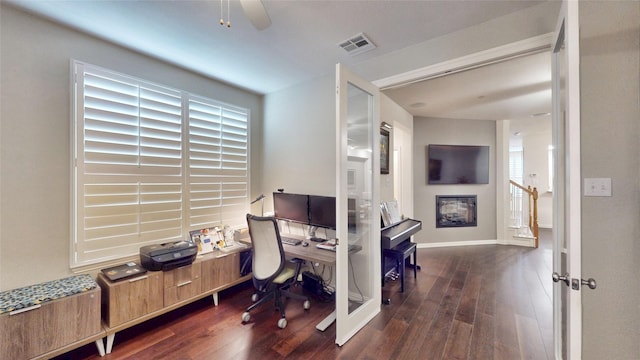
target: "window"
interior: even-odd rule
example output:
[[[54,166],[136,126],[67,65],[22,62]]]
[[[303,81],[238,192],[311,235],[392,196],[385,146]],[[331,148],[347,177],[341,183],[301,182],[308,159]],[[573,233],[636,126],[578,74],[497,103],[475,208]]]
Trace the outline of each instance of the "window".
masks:
[[[523,191],[519,188],[510,185],[511,194],[510,195],[511,200],[510,203],[510,226],[520,228],[525,220],[524,218],[525,214],[523,210]],[[509,175],[510,179],[523,186],[524,170],[523,149],[520,147],[510,148],[509,155]]]
[[[74,179],[72,267],[95,263],[137,254],[141,246],[185,239],[189,230],[225,224],[234,227],[243,227],[249,201],[248,127],[249,113],[247,109],[231,106],[78,62],[74,62],[75,77],[74,156]]]

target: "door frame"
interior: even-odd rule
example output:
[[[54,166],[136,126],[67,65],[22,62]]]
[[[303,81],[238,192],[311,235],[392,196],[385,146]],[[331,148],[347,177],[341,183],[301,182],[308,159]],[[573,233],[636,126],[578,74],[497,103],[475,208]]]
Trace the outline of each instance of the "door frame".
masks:
[[[570,113],[572,125],[569,132],[569,146],[568,153],[571,175],[570,179],[562,185],[563,189],[571,190],[571,201],[569,205],[571,209],[576,209],[569,219],[561,218],[556,219],[558,212],[557,205],[554,199],[554,226],[567,222],[566,226],[571,232],[569,240],[572,246],[570,251],[571,273],[573,278],[580,278],[581,273],[580,268],[581,255],[580,250],[580,193],[581,189],[580,170],[580,143],[579,62],[578,3],[564,0],[559,14],[558,25],[564,19],[568,19],[568,42],[572,44],[570,59],[571,78],[573,82],[570,97],[571,109]],[[510,58],[542,51],[552,51],[557,39],[558,31],[558,26],[555,32],[537,36],[429,66],[373,81],[382,91],[471,69]],[[582,312],[579,292],[570,290],[571,296],[570,306],[573,314],[567,326],[571,334],[569,358],[579,359],[581,355],[581,334],[582,330],[581,317]],[[496,175],[496,183],[508,181],[508,174],[497,170]],[[553,304],[555,323],[556,311],[560,311],[559,303],[554,300]],[[497,203],[501,204],[504,195],[497,193]],[[559,333],[554,326],[554,347]],[[497,216],[505,216],[497,208]],[[553,189],[559,189],[555,184]],[[556,290],[554,285],[554,299]],[[497,229],[499,234],[502,229]]]
[[[360,240],[369,243],[363,245],[362,250],[357,253],[368,257],[368,269],[351,269],[347,245],[349,241],[347,216],[348,210],[348,183],[347,179],[348,167],[347,111],[348,97],[348,86],[351,84],[372,96],[372,104],[369,134],[372,147],[370,175],[371,179],[370,200],[372,205],[369,211],[372,220],[379,217],[379,207],[375,204],[380,204],[380,139],[379,135],[380,117],[380,93],[377,87],[354,73],[345,66],[339,63],[335,67],[336,79],[336,212],[336,233],[339,243],[344,245],[337,246],[336,257],[336,344],[343,345],[380,312],[382,293],[380,277],[375,275],[381,273],[380,221],[371,221],[368,225],[369,238]],[[350,312],[349,305],[349,278],[351,273],[369,269],[369,282],[359,285],[369,288],[371,296],[367,299],[355,310]]]
[[[552,117],[555,155],[555,169],[554,188],[560,193],[554,197],[553,271],[562,275],[566,273],[573,279],[581,279],[581,213],[580,112],[580,67],[578,2],[563,0],[555,32],[552,53],[553,113]],[[580,359],[582,347],[582,314],[581,291],[573,289],[560,280],[553,285],[554,349],[556,359],[563,359],[565,354],[567,359]],[[563,94],[560,88],[559,62],[563,63],[566,72],[564,82],[564,108],[561,107],[560,98]],[[564,46],[564,57],[555,54]],[[566,339],[563,339],[562,325],[566,326]],[[563,305],[563,290],[566,298]]]

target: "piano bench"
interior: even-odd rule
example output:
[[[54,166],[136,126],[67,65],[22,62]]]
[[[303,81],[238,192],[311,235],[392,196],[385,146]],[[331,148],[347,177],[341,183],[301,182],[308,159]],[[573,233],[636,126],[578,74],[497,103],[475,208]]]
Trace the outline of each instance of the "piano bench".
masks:
[[[413,253],[414,259],[414,263],[413,268],[414,274],[414,278],[417,279],[417,261],[416,244],[410,241],[404,241],[395,247],[390,249],[383,249],[383,257],[388,257],[394,259],[400,275],[401,283],[401,292],[404,292],[405,286],[405,267],[406,259],[410,257]],[[383,276],[383,286],[384,284],[384,274]]]

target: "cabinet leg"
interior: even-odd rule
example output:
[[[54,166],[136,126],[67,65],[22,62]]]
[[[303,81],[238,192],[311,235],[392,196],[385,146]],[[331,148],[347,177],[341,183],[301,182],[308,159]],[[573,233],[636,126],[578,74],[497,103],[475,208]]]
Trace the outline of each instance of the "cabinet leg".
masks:
[[[115,333],[113,334],[109,334],[107,337],[106,350],[106,354],[110,354],[112,350],[113,344],[115,337]]]
[[[101,357],[105,355],[105,351],[104,346],[103,339],[99,339],[95,341],[95,342],[98,352]]]
[[[213,302],[214,302],[214,306],[218,306],[218,301],[219,301],[218,297],[218,293],[216,292],[212,294]]]

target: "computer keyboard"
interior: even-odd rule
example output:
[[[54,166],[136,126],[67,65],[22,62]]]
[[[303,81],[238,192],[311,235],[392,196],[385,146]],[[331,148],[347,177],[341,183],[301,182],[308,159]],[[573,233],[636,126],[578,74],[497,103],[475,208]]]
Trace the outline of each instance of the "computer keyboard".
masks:
[[[303,240],[293,238],[285,237],[281,236],[282,243],[290,245],[299,245],[302,241]]]

